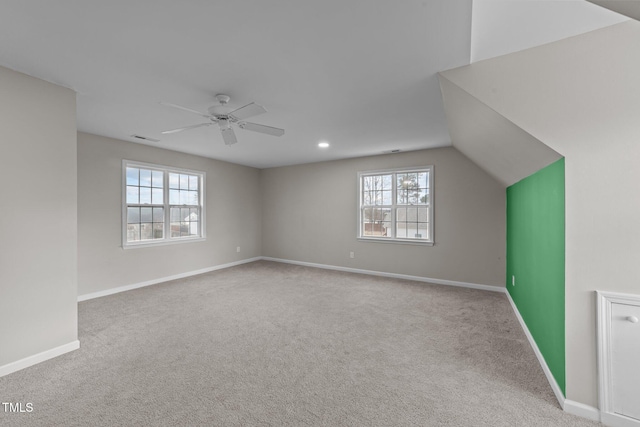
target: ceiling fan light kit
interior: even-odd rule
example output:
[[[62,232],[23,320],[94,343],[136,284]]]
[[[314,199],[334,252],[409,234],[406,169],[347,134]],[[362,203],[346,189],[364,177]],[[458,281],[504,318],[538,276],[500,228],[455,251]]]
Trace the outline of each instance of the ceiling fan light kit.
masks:
[[[209,119],[210,122],[193,125],[180,128],[163,131],[162,134],[168,134],[177,133],[182,131],[211,125],[217,123],[222,135],[225,145],[231,145],[237,143],[237,139],[233,129],[232,124],[236,124],[240,129],[252,131],[274,136],[280,136],[284,135],[284,129],[277,128],[259,124],[243,121],[246,119],[266,112],[265,108],[253,102],[236,109],[226,106],[230,100],[229,96],[222,94],[215,95],[220,105],[215,105],[208,108],[208,114],[202,113],[196,110],[170,103],[165,102],[161,102],[162,105],[186,111]]]

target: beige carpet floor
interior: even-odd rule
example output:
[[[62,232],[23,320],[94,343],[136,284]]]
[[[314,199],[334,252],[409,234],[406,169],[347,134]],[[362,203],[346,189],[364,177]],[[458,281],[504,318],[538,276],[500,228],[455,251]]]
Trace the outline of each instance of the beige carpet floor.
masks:
[[[228,426],[595,426],[592,422],[562,412],[504,294],[339,272],[262,261],[79,303],[79,350],[0,378],[0,401],[33,403],[32,413],[8,414],[0,411],[0,426],[158,426],[189,425]]]

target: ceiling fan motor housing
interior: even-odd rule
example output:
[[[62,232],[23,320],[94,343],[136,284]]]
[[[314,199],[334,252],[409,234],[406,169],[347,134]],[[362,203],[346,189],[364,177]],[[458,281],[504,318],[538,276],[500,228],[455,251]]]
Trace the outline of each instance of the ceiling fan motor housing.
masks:
[[[221,94],[217,94],[216,98],[220,103],[220,105],[215,105],[208,108],[208,112],[212,115],[219,119],[222,118],[227,118],[228,114],[234,109],[226,106],[230,100],[229,96]]]
[[[216,94],[216,98],[222,105],[226,104],[230,101],[230,97],[226,95],[222,94],[218,94],[217,96]]]

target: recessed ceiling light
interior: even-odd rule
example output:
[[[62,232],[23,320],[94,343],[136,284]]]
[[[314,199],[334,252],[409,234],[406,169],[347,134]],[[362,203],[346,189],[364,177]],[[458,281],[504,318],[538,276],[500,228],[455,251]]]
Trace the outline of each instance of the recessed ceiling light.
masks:
[[[320,141],[322,142],[318,143],[318,147],[323,148],[327,148],[331,145],[329,143],[325,141]]]

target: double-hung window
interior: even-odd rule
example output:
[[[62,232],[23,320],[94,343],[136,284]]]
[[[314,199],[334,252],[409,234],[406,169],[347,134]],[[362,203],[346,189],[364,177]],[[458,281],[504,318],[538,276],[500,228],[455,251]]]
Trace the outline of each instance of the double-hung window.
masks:
[[[428,166],[412,168],[380,171],[361,172],[358,174],[359,184],[359,212],[358,216],[359,230],[358,237],[364,240],[387,241],[433,244],[433,166]]]
[[[204,215],[204,189],[205,173],[125,160],[123,164],[123,247],[130,247],[198,240],[205,238]]]

